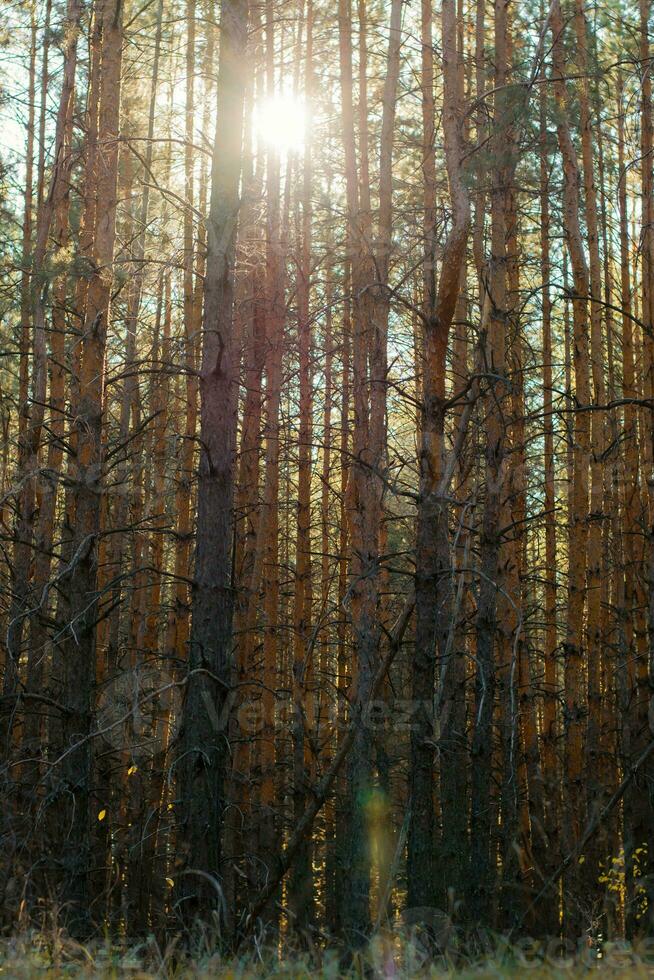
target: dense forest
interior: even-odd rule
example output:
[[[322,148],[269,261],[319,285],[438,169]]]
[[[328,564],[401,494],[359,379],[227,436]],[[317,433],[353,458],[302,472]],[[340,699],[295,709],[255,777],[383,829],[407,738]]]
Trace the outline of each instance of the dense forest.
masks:
[[[654,119],[651,75],[654,23],[651,0],[6,0],[0,15],[0,924],[3,934],[59,923],[70,936],[160,937],[231,950],[247,944],[357,950],[375,936],[413,930],[431,950],[468,949],[488,934],[586,944],[654,938]]]

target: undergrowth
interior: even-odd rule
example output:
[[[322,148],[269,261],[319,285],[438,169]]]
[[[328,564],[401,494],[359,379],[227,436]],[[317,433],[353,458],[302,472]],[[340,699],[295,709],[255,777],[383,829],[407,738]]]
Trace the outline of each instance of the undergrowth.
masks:
[[[395,935],[378,936],[345,967],[339,950],[287,951],[283,956],[275,949],[263,947],[254,940],[238,955],[199,952],[194,957],[182,950],[180,942],[172,939],[164,949],[152,938],[137,944],[108,942],[77,943],[60,930],[48,932],[29,932],[0,940],[0,978],[87,978],[147,980],[175,980],[221,978],[228,980],[256,980],[267,977],[301,980],[313,978],[364,978],[374,980],[451,977],[466,978],[532,977],[536,980],[583,976],[593,973],[619,978],[654,977],[654,948],[648,956],[643,951],[623,943],[607,943],[599,950],[582,945],[574,952],[550,946],[546,949],[524,942],[512,946],[497,936],[485,953],[465,954],[461,951],[436,954],[427,950],[418,938]]]

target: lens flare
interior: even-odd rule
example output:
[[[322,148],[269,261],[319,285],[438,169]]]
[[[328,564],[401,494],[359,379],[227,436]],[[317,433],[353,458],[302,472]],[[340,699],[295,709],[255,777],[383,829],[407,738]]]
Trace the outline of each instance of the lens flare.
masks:
[[[305,142],[308,122],[308,112],[306,102],[301,98],[289,93],[282,93],[264,101],[256,108],[254,122],[255,131],[261,140],[283,152],[297,151],[303,148]]]

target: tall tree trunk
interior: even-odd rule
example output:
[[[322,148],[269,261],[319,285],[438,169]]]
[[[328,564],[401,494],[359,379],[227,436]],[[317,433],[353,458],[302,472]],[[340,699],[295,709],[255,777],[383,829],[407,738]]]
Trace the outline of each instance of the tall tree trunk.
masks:
[[[75,517],[71,546],[71,559],[65,574],[69,605],[66,638],[57,651],[62,663],[63,695],[67,709],[63,721],[63,751],[60,764],[62,808],[58,820],[63,837],[61,848],[63,893],[71,929],[82,933],[89,927],[89,892],[91,757],[89,738],[91,728],[95,674],[95,632],[98,608],[97,583],[97,554],[100,532],[102,483],[104,454],[103,422],[105,391],[105,354],[110,312],[115,231],[120,107],[122,37],[122,3],[118,0],[102,0],[96,11],[101,41],[101,84],[97,114],[98,126],[97,181],[87,183],[85,207],[93,208],[96,218],[91,252],[92,270],[88,283],[79,369],[79,385],[75,388],[71,414],[75,420],[76,450],[71,510]]]
[[[437,897],[442,903],[449,887],[456,893],[461,888],[465,841],[465,770],[462,764],[462,740],[465,736],[461,692],[465,668],[458,651],[452,651],[452,559],[449,538],[449,493],[454,468],[445,466],[445,378],[448,341],[464,268],[469,221],[469,200],[462,173],[461,105],[463,100],[456,48],[456,8],[454,0],[444,0],[442,11],[444,98],[443,124],[452,214],[452,224],[444,250],[438,291],[435,284],[435,187],[433,91],[434,78],[431,29],[432,7],[430,0],[423,0],[422,13],[423,162],[425,211],[423,277],[423,333],[424,355],[422,375],[423,401],[416,565],[416,646],[412,674],[412,697],[422,708],[411,730],[410,813],[408,836],[408,906],[427,909]],[[439,690],[443,691],[440,744],[443,821],[443,882],[435,894],[434,777],[435,745],[432,728],[437,656],[440,661]]]
[[[311,577],[311,485],[312,389],[311,365],[313,341],[310,314],[311,277],[312,167],[311,132],[307,131],[305,144],[301,202],[300,257],[298,277],[299,430],[298,435],[298,496],[294,612],[293,717],[293,813],[297,824],[306,807],[307,789],[313,782],[312,754],[315,749],[315,734],[314,645],[311,636],[312,600]],[[313,896],[312,840],[306,839],[298,852],[289,884],[289,900],[296,928],[302,930],[311,925],[313,917]],[[306,15],[306,48],[305,97],[310,100],[313,87],[313,2],[308,0]]]
[[[480,543],[481,562],[476,621],[477,658],[475,724],[472,746],[470,904],[471,919],[487,924],[490,918],[495,870],[491,851],[493,815],[491,794],[494,736],[494,709],[496,676],[495,647],[497,628],[497,593],[500,586],[501,515],[506,475],[505,446],[505,427],[502,407],[506,393],[506,339],[507,293],[506,268],[507,210],[509,187],[512,174],[505,142],[507,119],[507,0],[495,0],[495,97],[492,143],[496,168],[491,193],[491,257],[482,279],[482,326],[485,351],[485,369],[493,375],[486,400],[485,501]]]
[[[654,398],[654,204],[652,197],[654,190],[652,155],[654,151],[654,137],[653,133],[650,28],[651,0],[639,0],[640,19],[639,50],[642,76],[641,97],[641,195],[642,251],[643,397],[650,399]],[[651,735],[651,692],[654,686],[654,480],[647,478],[648,495],[643,507],[649,511],[646,521],[646,569],[642,575],[648,586],[646,598],[648,644],[641,647],[638,658],[636,715],[639,732],[637,750],[644,748]],[[654,933],[654,835],[651,818],[654,796],[652,785],[654,766],[650,759],[636,783],[639,790],[634,815],[634,841],[637,853],[642,847],[640,869],[647,906],[640,918],[639,931],[650,936]],[[651,410],[643,418],[641,449],[647,474],[651,474],[654,463],[654,440]]]
[[[632,287],[630,269],[627,190],[627,171],[625,163],[625,133],[624,79],[621,71],[618,77],[617,123],[618,127],[618,192],[620,239],[620,273],[621,337],[623,380],[625,448],[624,453],[624,478],[622,484],[622,502],[624,538],[624,634],[618,675],[620,708],[622,713],[620,751],[624,770],[632,764],[637,743],[638,721],[631,702],[637,697],[636,685],[637,649],[636,622],[640,599],[638,586],[641,501],[639,458],[638,410],[633,403],[637,396],[635,367],[634,330],[632,319]],[[627,936],[632,937],[635,929],[634,858],[635,847],[633,815],[639,789],[635,783],[625,793],[622,816],[625,869],[625,924]]]
[[[230,682],[232,601],[233,493],[238,382],[238,362],[233,327],[234,264],[242,155],[243,110],[247,68],[246,51],[249,0],[221,1],[221,37],[217,89],[217,120],[213,154],[204,300],[202,363],[200,373],[201,412],[200,416],[201,452],[199,478],[195,573],[189,663],[180,750],[181,832],[185,847],[183,885],[185,921],[191,926],[196,918],[207,919],[213,909],[220,909],[221,852],[226,756],[225,733],[217,726]]]
[[[55,131],[52,173],[47,194],[41,204],[37,222],[37,235],[33,260],[34,284],[32,293],[34,334],[33,410],[29,470],[38,470],[41,432],[45,417],[48,373],[46,331],[46,307],[52,305],[50,396],[50,436],[45,471],[40,477],[38,489],[39,508],[34,533],[35,548],[33,594],[30,613],[30,645],[27,661],[26,687],[33,694],[41,691],[45,673],[48,611],[58,476],[62,460],[62,445],[65,385],[64,364],[64,310],[66,302],[67,272],[60,273],[53,286],[53,299],[49,301],[47,275],[44,270],[50,237],[54,240],[54,259],[63,255],[70,239],[69,216],[69,185],[72,167],[71,145],[78,35],[81,10],[77,0],[68,0],[64,29],[66,40],[62,83]],[[38,712],[31,712],[25,719],[24,746],[28,754],[38,756],[43,729],[42,718]]]
[[[268,145],[266,162],[266,191],[267,195],[265,296],[266,374],[265,470],[262,513],[260,523],[261,543],[257,548],[261,570],[254,580],[261,583],[263,594],[263,725],[261,733],[260,766],[259,858],[267,875],[277,854],[279,837],[279,826],[274,814],[276,762],[276,718],[279,681],[279,560],[280,432],[280,408],[286,310],[286,217],[282,213],[280,189],[280,154],[278,146]],[[275,97],[275,27],[272,0],[267,0],[265,25],[266,47],[266,90],[268,99]],[[287,186],[290,190],[290,172],[286,173]]]
[[[538,875],[546,880],[558,865],[557,828],[559,824],[560,803],[559,799],[557,703],[558,689],[557,664],[558,635],[557,630],[557,593],[556,560],[557,551],[553,403],[553,376],[552,305],[549,286],[552,268],[550,256],[549,159],[547,136],[546,87],[542,85],[540,95],[540,236],[543,367],[542,372],[544,428],[544,497],[545,525],[544,646],[543,699],[541,729],[541,750],[543,785],[543,825],[532,827],[534,864]],[[556,935],[559,927],[559,914],[555,902],[551,902],[541,909],[544,935]]]
[[[355,716],[368,701],[379,650],[380,625],[378,613],[379,535],[385,455],[385,415],[389,298],[387,289],[391,247],[393,138],[401,43],[401,1],[392,0],[380,142],[378,248],[374,257],[362,229],[366,224],[365,212],[360,210],[352,107],[351,20],[349,2],[339,6],[340,51],[348,210],[348,221],[354,223],[352,281],[354,292],[353,373],[354,416],[354,457],[348,487],[348,520],[352,547],[350,598],[356,669],[352,700]],[[343,926],[347,942],[354,947],[362,944],[370,926],[370,858],[366,827],[366,801],[372,788],[374,744],[368,725],[359,726],[347,764],[348,859],[350,882],[344,898]]]
[[[191,520],[192,494],[192,478],[194,463],[198,392],[198,354],[200,339],[195,333],[196,322],[194,296],[194,180],[195,153],[193,148],[195,104],[195,34],[196,0],[186,0],[187,35],[185,56],[186,72],[185,137],[184,171],[185,189],[185,203],[183,229],[184,246],[183,283],[183,312],[185,367],[185,422],[181,444],[179,481],[176,494],[177,532],[174,570],[175,574],[174,596],[167,629],[169,650],[180,661],[186,660],[189,626],[188,579],[190,572],[190,552],[193,532]]]
[[[583,830],[583,749],[586,708],[586,699],[583,682],[584,618],[586,587],[586,548],[588,537],[588,474],[590,450],[590,424],[588,410],[575,412],[574,429],[573,472],[570,515],[567,625],[565,647],[565,789],[568,799],[567,847],[574,847]],[[590,398],[589,381],[589,329],[587,303],[590,281],[580,225],[579,168],[568,121],[569,103],[565,80],[566,68],[563,47],[563,21],[559,1],[555,0],[551,15],[553,76],[557,111],[557,134],[563,165],[564,186],[563,221],[572,267],[574,289],[573,304],[573,351],[576,403],[582,407],[588,406]],[[566,931],[571,938],[579,936],[581,925],[578,915],[577,889],[579,868],[571,868],[567,881]]]
[[[585,743],[586,795],[586,819],[592,820],[603,806],[602,773],[600,754],[601,699],[600,678],[602,649],[606,639],[601,632],[601,588],[607,571],[603,568],[602,541],[604,509],[603,497],[606,438],[605,416],[602,410],[592,412],[590,437],[591,453],[590,465],[591,475],[590,504],[587,562],[587,638],[588,712]],[[602,333],[602,291],[594,152],[588,71],[588,35],[582,0],[575,0],[575,26],[577,45],[577,61],[581,76],[579,96],[586,226],[588,235],[590,286],[590,346],[593,398],[596,407],[606,404],[606,389],[604,377],[605,354]],[[601,897],[598,885],[600,855],[597,850],[597,841],[588,848],[583,869],[584,897],[594,914]]]
[[[17,688],[25,619],[28,606],[32,551],[32,533],[36,500],[35,493],[35,475],[28,470],[30,455],[30,379],[29,374],[31,341],[32,283],[30,266],[32,261],[33,225],[34,145],[37,29],[35,5],[33,5],[30,32],[30,48],[27,97],[28,103],[25,168],[25,193],[22,229],[22,262],[20,298],[17,473],[19,489],[16,498],[13,561],[11,572],[11,600],[6,640],[6,658],[3,682],[4,696],[13,696]],[[4,719],[0,730],[1,752],[8,757],[10,752],[10,720],[5,728]]]

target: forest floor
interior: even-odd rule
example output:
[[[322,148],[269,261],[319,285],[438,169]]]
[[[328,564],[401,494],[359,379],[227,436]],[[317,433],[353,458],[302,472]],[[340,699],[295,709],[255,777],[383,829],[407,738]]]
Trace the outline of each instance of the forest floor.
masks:
[[[397,941],[375,944],[351,968],[343,969],[335,952],[320,953],[320,959],[299,955],[281,959],[274,952],[253,948],[239,957],[201,956],[194,960],[181,958],[173,943],[163,954],[154,942],[128,947],[103,944],[84,946],[60,936],[53,937],[40,935],[0,939],[0,977],[21,980],[37,977],[56,978],[97,978],[101,980],[182,980],[218,978],[233,980],[257,980],[269,977],[297,980],[351,978],[375,980],[409,980],[415,978],[516,978],[531,977],[538,980],[587,976],[591,973],[614,978],[637,978],[654,977],[654,956],[643,957],[623,944],[606,944],[598,957],[595,950],[586,954],[550,956],[536,959],[524,952],[526,947],[504,945],[500,951],[479,959],[442,957],[435,959],[426,955],[419,947]]]

